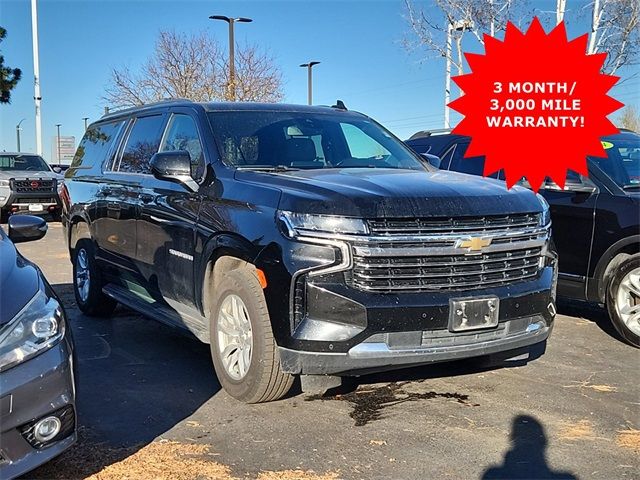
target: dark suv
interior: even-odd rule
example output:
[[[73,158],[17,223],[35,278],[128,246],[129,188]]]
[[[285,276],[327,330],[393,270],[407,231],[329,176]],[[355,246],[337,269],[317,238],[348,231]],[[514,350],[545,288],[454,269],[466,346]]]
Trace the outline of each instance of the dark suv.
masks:
[[[636,346],[640,346],[640,134],[624,130],[618,134],[602,138],[602,144],[607,154],[606,158],[588,158],[588,177],[569,171],[564,191],[552,182],[545,183],[540,190],[550,205],[553,224],[553,238],[559,254],[559,295],[579,300],[605,303],[615,328],[627,341]],[[485,157],[463,158],[470,141],[469,137],[437,131],[433,132],[420,132],[405,142],[419,153],[439,156],[441,160],[440,168],[482,176]],[[504,179],[503,172],[496,172],[491,177]]]
[[[550,220],[546,201],[521,187],[507,193],[500,183],[453,173],[439,173],[369,117],[342,108],[257,104],[201,104],[175,100],[111,114],[90,126],[66,175],[63,221],[73,263],[77,305],[87,314],[108,315],[119,302],[163,322],[183,328],[211,346],[214,367],[222,385],[234,397],[251,403],[280,399],[291,387],[294,375],[303,374],[303,388],[342,376],[461,358],[497,355],[490,361],[533,358],[543,352],[553,324],[556,256],[550,241]]]

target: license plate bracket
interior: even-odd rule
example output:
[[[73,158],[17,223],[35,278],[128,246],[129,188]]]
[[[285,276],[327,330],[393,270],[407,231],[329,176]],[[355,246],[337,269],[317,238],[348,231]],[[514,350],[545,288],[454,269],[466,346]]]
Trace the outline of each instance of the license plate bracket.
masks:
[[[455,299],[450,299],[449,328],[450,332],[460,332],[464,331],[495,328],[498,324],[499,320],[499,298],[494,295],[489,297],[475,297]]]

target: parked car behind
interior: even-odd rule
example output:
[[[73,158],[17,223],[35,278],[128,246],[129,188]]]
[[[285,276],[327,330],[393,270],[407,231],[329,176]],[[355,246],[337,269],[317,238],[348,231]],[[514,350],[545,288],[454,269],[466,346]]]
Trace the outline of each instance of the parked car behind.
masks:
[[[9,479],[22,475],[53,458],[71,446],[76,441],[76,426],[73,346],[63,307],[39,269],[18,253],[13,243],[36,240],[45,236],[47,223],[39,217],[21,215],[10,217],[8,224],[8,235],[0,228],[0,478]]]
[[[174,101],[109,114],[89,128],[66,175],[63,197],[63,222],[73,264],[77,305],[86,314],[109,315],[118,301],[157,320],[183,328],[210,345],[215,369],[222,386],[233,396],[248,403],[275,400],[287,394],[295,375],[302,375],[303,390],[324,380],[325,386],[343,376],[461,358],[499,355],[506,359],[533,359],[542,354],[553,325],[556,258],[550,239],[550,222],[546,201],[524,188],[505,193],[502,184],[453,173],[439,172],[367,116],[340,108],[241,103],[223,104]]]
[[[622,337],[635,346],[640,346],[640,134],[624,131],[602,139],[607,158],[588,158],[588,177],[569,172],[564,190],[551,182],[545,183],[540,191],[550,204],[553,224],[553,238],[559,254],[559,296],[605,304],[613,324]],[[463,158],[470,141],[469,137],[442,132],[420,132],[405,142],[419,153],[435,154],[441,158],[441,168],[478,175],[483,173],[484,157]],[[504,178],[502,172],[497,172],[493,178]]]
[[[9,215],[17,213],[29,213],[33,215],[49,214],[58,220],[61,206],[59,196],[59,190],[62,185],[63,176],[55,172],[45,161],[41,156],[33,154],[16,152],[0,152],[0,221],[5,222]]]

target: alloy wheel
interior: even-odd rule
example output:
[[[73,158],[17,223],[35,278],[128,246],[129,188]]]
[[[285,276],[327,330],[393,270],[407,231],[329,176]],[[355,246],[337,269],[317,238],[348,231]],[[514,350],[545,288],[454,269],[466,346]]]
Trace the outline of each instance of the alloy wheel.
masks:
[[[618,314],[628,329],[633,333],[640,336],[640,268],[636,268],[628,273],[622,280],[618,287],[615,298],[615,307]]]
[[[76,260],[76,286],[80,299],[84,302],[88,301],[90,286],[90,275],[88,257],[87,251],[84,249],[79,249]]]
[[[238,295],[230,294],[222,302],[218,314],[216,329],[219,354],[226,373],[234,380],[241,380],[246,375],[251,363],[253,341],[251,323],[246,305]]]

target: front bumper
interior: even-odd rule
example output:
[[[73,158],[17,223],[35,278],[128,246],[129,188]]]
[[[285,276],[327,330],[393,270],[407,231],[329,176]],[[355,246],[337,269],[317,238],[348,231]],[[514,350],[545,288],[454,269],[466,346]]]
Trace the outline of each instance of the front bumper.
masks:
[[[555,313],[555,301],[556,263],[552,259],[533,280],[495,287],[471,290],[388,295],[372,294],[337,284],[307,285],[306,317],[295,327],[289,344],[280,344],[280,356],[283,371],[294,374],[329,374],[352,375],[437,362],[513,352],[515,357],[532,350],[544,349],[544,345],[552,330]],[[454,333],[449,330],[449,301],[458,298],[489,297],[499,297],[499,322],[497,327]]]
[[[57,211],[61,209],[61,202],[57,191],[43,192],[16,192],[12,190],[4,190],[0,196],[5,198],[0,201],[0,208],[7,212],[16,213],[27,213],[41,215]],[[37,205],[42,207],[35,211],[31,205]]]
[[[72,445],[76,441],[75,394],[72,351],[68,333],[60,342],[50,349],[35,357],[0,374],[0,479],[10,479],[22,475],[57,456]],[[33,439],[29,437],[28,426],[39,419],[63,411],[65,416],[61,433],[50,442],[40,448],[32,445]]]

